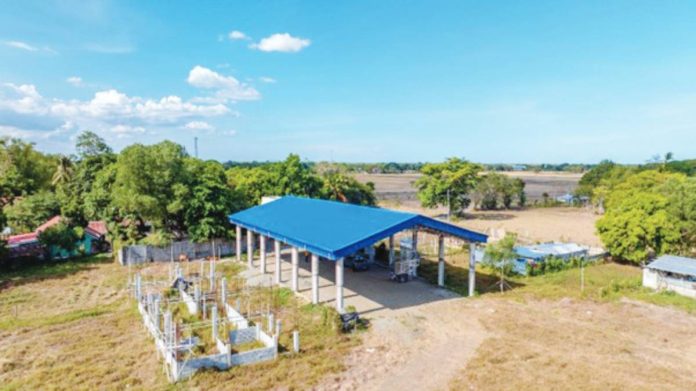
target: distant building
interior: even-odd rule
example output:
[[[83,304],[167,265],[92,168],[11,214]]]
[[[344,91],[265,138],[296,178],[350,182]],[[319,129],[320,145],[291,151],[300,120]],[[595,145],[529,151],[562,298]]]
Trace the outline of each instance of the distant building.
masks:
[[[519,274],[523,275],[527,275],[527,264],[532,265],[543,262],[547,259],[552,258],[567,260],[575,258],[595,258],[602,253],[590,254],[590,249],[575,243],[548,242],[539,244],[523,246],[516,246],[515,251],[517,255],[514,266],[514,271]],[[475,254],[475,258],[478,263],[484,260],[485,250],[480,249]]]
[[[107,230],[106,223],[102,221],[90,221],[84,231],[84,236],[76,244],[76,250],[71,252],[65,250],[60,248],[52,247],[47,250],[51,258],[66,258],[80,254],[91,254],[108,251],[110,247],[106,238]],[[33,232],[9,236],[7,240],[10,258],[34,257],[41,259],[45,257],[47,252],[39,240],[40,233],[62,222],[62,216],[55,216],[41,225]]]
[[[643,272],[643,286],[658,290],[668,290],[689,297],[696,298],[696,259],[669,255],[663,255],[644,267]]]
[[[526,171],[528,166],[520,164],[516,164],[512,166],[513,171]]]
[[[571,204],[574,202],[575,198],[572,194],[568,193],[564,194],[555,198],[556,200],[557,201],[564,204]]]

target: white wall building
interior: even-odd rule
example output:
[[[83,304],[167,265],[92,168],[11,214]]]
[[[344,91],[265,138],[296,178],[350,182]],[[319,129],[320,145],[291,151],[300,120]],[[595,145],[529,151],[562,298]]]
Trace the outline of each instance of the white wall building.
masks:
[[[646,266],[643,270],[643,286],[659,290],[669,290],[685,296],[696,298],[696,259],[669,255],[663,255]]]

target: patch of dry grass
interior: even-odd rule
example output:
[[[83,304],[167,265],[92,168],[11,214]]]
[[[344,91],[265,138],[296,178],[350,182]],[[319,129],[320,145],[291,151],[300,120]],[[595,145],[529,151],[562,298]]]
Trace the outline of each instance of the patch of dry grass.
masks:
[[[278,360],[257,365],[234,368],[225,372],[208,371],[197,375],[191,380],[174,385],[168,383],[153,343],[143,325],[135,304],[126,288],[128,269],[111,262],[108,258],[94,257],[0,275],[0,281],[4,281],[0,293],[0,390],[27,389],[220,389],[247,390],[269,388],[306,389],[328,374],[342,369],[342,355],[359,342],[360,335],[342,335],[335,326],[336,313],[330,307],[301,305],[286,289],[273,292],[283,326],[280,343],[286,351],[292,346],[291,331],[297,326],[301,332],[302,352],[297,356],[283,351]],[[221,263],[217,270],[232,279],[244,267],[233,263]],[[160,273],[167,274],[166,266],[158,265]]]

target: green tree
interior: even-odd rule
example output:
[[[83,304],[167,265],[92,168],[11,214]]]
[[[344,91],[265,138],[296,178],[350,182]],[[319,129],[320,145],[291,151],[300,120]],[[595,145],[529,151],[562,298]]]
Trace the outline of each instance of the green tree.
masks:
[[[418,190],[418,196],[421,203],[424,207],[430,208],[434,208],[441,205],[449,205],[450,212],[454,212],[461,213],[471,202],[470,195],[475,186],[478,181],[478,175],[482,168],[480,165],[468,162],[458,158],[451,158],[443,163],[438,163],[426,164],[420,169],[423,176],[418,179],[415,184]]]
[[[680,220],[679,215],[671,205],[676,191],[675,187],[682,186],[686,178],[682,175],[662,173],[654,170],[639,173],[631,176],[614,187],[606,196],[606,213],[597,223],[598,232],[603,243],[612,256],[636,263],[641,263],[654,256],[673,251],[678,251],[682,239],[681,230],[688,223]],[[688,209],[682,209],[686,214]]]
[[[322,176],[323,182],[322,198],[355,204],[372,206],[376,204],[376,198],[374,194],[374,185],[365,184],[361,183],[352,177],[339,172],[328,172]]]
[[[190,238],[195,241],[203,241],[218,238],[229,237],[231,227],[228,219],[228,215],[240,209],[241,203],[237,198],[234,192],[227,186],[224,167],[220,163],[212,161],[204,162],[197,159],[187,159],[186,167],[193,182],[177,196],[185,195],[185,220]]]
[[[40,243],[50,250],[52,248],[59,250],[63,250],[69,253],[76,249],[77,243],[81,236],[76,229],[65,223],[61,222],[41,232],[38,237]]]
[[[65,156],[60,156],[58,159],[56,170],[52,178],[52,186],[58,186],[63,185],[70,181],[72,177],[73,173],[73,162],[69,157]]]
[[[18,233],[23,232],[33,232],[37,227],[56,215],[60,214],[60,205],[55,195],[51,192],[43,191],[38,193],[25,197],[4,208],[7,218],[7,222],[14,232]]]
[[[497,242],[488,244],[485,250],[483,264],[495,270],[499,276],[499,281],[498,283],[500,291],[503,292],[504,288],[507,284],[505,279],[513,273],[515,260],[517,255],[514,248],[516,244],[517,238],[515,234],[508,233],[504,238]]]

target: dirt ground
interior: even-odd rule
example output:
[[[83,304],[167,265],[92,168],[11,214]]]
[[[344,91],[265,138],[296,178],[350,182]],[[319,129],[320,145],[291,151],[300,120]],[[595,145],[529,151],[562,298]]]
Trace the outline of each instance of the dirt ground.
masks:
[[[601,247],[601,242],[596,233],[595,224],[599,216],[588,208],[561,207],[551,208],[530,208],[522,210],[482,211],[469,210],[463,218],[455,221],[458,225],[496,237],[502,237],[507,232],[515,232],[521,242],[531,243],[553,241],[571,241],[594,247]],[[356,178],[364,182],[370,181],[374,183],[380,206],[399,210],[403,210],[441,218],[446,216],[446,208],[425,209],[420,206],[413,184],[421,174],[356,174]],[[540,199],[543,192],[548,192],[552,197],[574,191],[581,174],[558,173],[507,172],[503,174],[524,179],[527,184],[526,190],[530,199]]]
[[[376,319],[363,344],[346,359],[347,370],[328,379],[317,389],[364,390],[414,389],[424,390],[460,389],[487,390],[588,389],[684,390],[696,388],[696,344],[684,342],[696,340],[696,318],[680,311],[637,302],[597,303],[564,299],[553,301],[542,300],[472,299],[461,298],[406,308]]]

